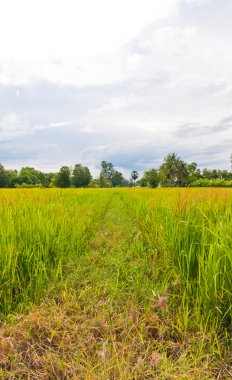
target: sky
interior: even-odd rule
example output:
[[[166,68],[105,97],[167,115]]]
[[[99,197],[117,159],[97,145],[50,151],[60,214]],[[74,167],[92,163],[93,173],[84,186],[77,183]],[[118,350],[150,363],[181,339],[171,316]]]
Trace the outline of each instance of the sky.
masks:
[[[96,176],[102,160],[111,162],[127,176],[133,170],[142,171],[159,166],[168,153],[176,152],[187,162],[197,162],[200,168],[218,168],[230,170],[230,157],[232,147],[232,0],[27,0],[0,0],[0,161],[7,169],[31,166],[46,172],[57,171],[64,165],[73,166],[78,163],[88,166]]]

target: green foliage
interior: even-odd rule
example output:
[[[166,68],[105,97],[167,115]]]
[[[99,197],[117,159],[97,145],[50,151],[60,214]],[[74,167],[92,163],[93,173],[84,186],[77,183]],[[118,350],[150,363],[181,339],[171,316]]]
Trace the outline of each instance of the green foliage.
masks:
[[[6,315],[6,321],[2,323],[0,340],[1,358],[0,378],[87,379],[203,379],[230,378],[231,351],[229,343],[231,323],[231,209],[232,195],[230,189],[144,189],[54,189],[10,191],[3,189],[0,198],[0,270],[0,301],[1,321]],[[20,316],[15,313],[19,310],[26,310]]]
[[[175,153],[171,153],[166,156],[162,165],[161,164],[160,170],[163,175],[165,179],[164,178],[163,184],[166,186],[186,186],[188,182],[188,178],[189,174],[187,164]]]
[[[7,187],[8,185],[9,180],[8,179],[7,173],[3,165],[0,164],[0,187]]]
[[[54,181],[55,186],[58,187],[63,188],[67,188],[71,186],[71,172],[69,167],[67,166],[62,166]]]
[[[121,186],[127,187],[128,185],[128,181],[123,178],[123,174],[119,171],[115,170],[113,164],[102,160],[101,165],[101,170],[99,178],[99,183],[100,187],[123,187]]]
[[[114,167],[112,163],[104,161],[102,161],[101,164],[101,173],[107,181],[111,181],[114,170]]]
[[[111,181],[113,187],[118,187],[122,186],[124,180],[123,175],[122,173],[116,170],[114,170],[112,174]]]
[[[135,170],[134,169],[131,173],[131,177],[135,182],[138,178],[138,172]]]
[[[6,187],[11,188],[17,187],[16,186],[18,179],[18,174],[17,170],[6,170],[6,174],[8,179],[8,186]]]
[[[99,181],[99,185],[102,189],[103,188],[111,187],[112,185],[111,181],[107,179],[105,175],[104,176],[103,172],[100,172]]]
[[[39,183],[41,183],[40,179],[40,172],[35,169],[31,167],[23,167],[20,171],[17,179],[17,183],[20,185],[24,183],[25,184],[31,185],[34,186]]]
[[[151,169],[146,171],[145,170],[143,178],[140,181],[140,185],[141,183],[148,186],[152,188],[154,188],[158,187],[158,186],[161,181],[161,176],[158,169]]]
[[[230,325],[232,316],[231,303],[231,279],[232,263],[230,254],[232,246],[230,235],[232,219],[232,195],[230,189],[158,189],[154,191],[147,189],[109,190],[60,190],[56,189],[46,190],[20,189],[14,192],[3,189],[1,193],[0,222],[0,248],[1,252],[0,265],[1,274],[0,289],[0,312],[7,314],[16,307],[20,307],[31,300],[38,300],[51,281],[65,281],[65,274],[69,267],[79,260],[76,282],[84,282],[87,274],[84,264],[89,258],[83,254],[90,251],[90,239],[96,229],[96,223],[100,223],[107,210],[113,220],[108,241],[109,246],[117,252],[117,258],[113,253],[107,255],[107,246],[98,230],[96,239],[103,239],[104,255],[95,258],[94,265],[98,265],[95,271],[100,278],[106,278],[100,285],[104,287],[107,282],[107,288],[113,300],[120,297],[120,291],[141,303],[147,304],[146,298],[153,292],[166,292],[172,312],[175,317],[174,323],[178,329],[199,328],[216,331]],[[123,229],[125,236],[125,244],[118,250],[115,230],[118,218],[124,218],[125,222]],[[98,255],[98,242],[95,242],[92,249]],[[103,273],[100,263],[105,261]],[[81,257],[85,258],[81,265]]]
[[[202,379],[230,379],[231,350],[230,341],[231,315],[231,227],[232,194],[230,189],[175,189],[97,189],[93,191],[88,189],[1,190],[0,205],[0,303],[1,321],[6,315],[6,320],[1,326],[0,346],[1,350],[0,378],[87,379]],[[19,316],[15,310],[26,311]]]
[[[133,194],[126,193],[127,205],[133,214],[135,219],[151,250],[155,250],[154,265],[157,271],[153,278],[155,291],[164,285],[172,300],[172,304],[178,315],[180,329],[199,328],[215,331],[230,327],[232,319],[231,299],[232,280],[231,276],[232,266],[231,250],[232,246],[231,234],[232,224],[232,194],[230,189],[160,189],[150,193],[146,190],[146,195],[141,191]]]
[[[99,188],[100,187],[99,180],[100,179],[96,179],[96,177],[94,180],[93,178],[90,182],[88,187],[93,188]]]
[[[188,176],[188,183],[192,183],[192,182],[201,178],[201,173],[200,169],[197,168],[197,163],[193,162],[189,164],[187,164]]]
[[[203,178],[208,180],[219,179],[232,180],[232,173],[231,173],[226,170],[218,170],[214,169],[210,170],[206,168],[202,170],[202,176]]]
[[[80,164],[76,164],[73,171],[72,176],[72,183],[74,187],[86,187],[89,185],[92,178],[91,174],[88,167],[84,167]]]
[[[227,187],[231,188],[232,186],[232,180],[220,179],[214,179],[200,178],[200,179],[193,181],[190,186],[193,187]]]
[[[15,184],[15,188],[41,188],[43,187],[40,183],[35,185],[34,184],[24,183],[24,182],[20,184],[18,183]]]
[[[101,171],[98,179],[92,181],[92,176],[88,167],[85,167],[80,164],[76,164],[72,173],[68,166],[63,166],[58,173],[44,173],[32,167],[23,167],[19,173],[15,170],[6,170],[0,163],[0,187],[7,187],[11,188],[18,187],[71,187],[134,187],[137,180],[137,185],[143,187],[155,187],[159,186],[168,187],[178,187],[195,186],[206,187],[213,186],[217,187],[221,186],[226,187],[230,187],[230,181],[232,181],[232,173],[226,170],[214,169],[209,169],[205,168],[201,171],[195,162],[188,163],[183,160],[175,153],[170,153],[165,158],[162,164],[159,168],[153,168],[145,171],[143,177],[138,181],[138,172],[135,170],[131,172],[131,178],[128,180],[124,178],[122,173],[115,169],[112,163],[105,161],[101,161]]]
[[[61,281],[68,263],[72,257],[75,262],[79,255],[83,254],[88,246],[88,241],[95,228],[95,224],[104,212],[107,198],[102,194],[95,195],[87,190],[76,195],[76,190],[72,189],[64,190],[53,189],[47,190],[21,188],[17,191],[1,190],[0,205],[0,269],[1,273],[0,284],[0,314],[8,314],[16,308],[22,308],[30,301],[38,301],[50,282]],[[27,183],[24,187],[30,187]]]
[[[131,178],[133,181],[133,186],[135,186],[135,183],[139,176],[137,171],[135,170],[134,169],[131,173]]]

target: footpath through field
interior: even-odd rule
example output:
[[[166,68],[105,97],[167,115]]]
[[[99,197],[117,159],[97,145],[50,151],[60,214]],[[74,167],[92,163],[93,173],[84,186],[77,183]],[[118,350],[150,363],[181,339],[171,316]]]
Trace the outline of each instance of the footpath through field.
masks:
[[[134,294],[135,289],[140,292],[136,285],[140,276],[146,276],[146,273],[142,270],[144,266],[144,258],[140,251],[144,248],[138,241],[140,233],[138,228],[133,221],[122,198],[121,193],[113,192],[106,212],[103,219],[100,220],[97,230],[89,243],[89,248],[84,255],[79,258],[77,268],[77,279],[81,280],[82,287],[87,286],[92,289],[91,293],[91,297],[103,298],[109,302],[118,301],[122,302],[126,301],[130,303],[131,299],[139,294]],[[142,290],[141,294],[144,294]]]

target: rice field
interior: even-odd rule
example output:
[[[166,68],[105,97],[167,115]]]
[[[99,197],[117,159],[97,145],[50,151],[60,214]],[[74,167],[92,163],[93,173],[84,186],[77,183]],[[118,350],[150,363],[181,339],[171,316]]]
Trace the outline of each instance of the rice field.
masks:
[[[2,322],[0,341],[0,378],[7,379],[156,379],[228,379],[232,377],[230,368],[232,304],[232,189],[138,189],[0,189],[0,318]]]

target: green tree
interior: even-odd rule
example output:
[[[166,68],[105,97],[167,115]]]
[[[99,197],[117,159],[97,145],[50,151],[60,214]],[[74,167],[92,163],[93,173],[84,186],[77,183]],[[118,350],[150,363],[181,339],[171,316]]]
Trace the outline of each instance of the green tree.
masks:
[[[176,182],[178,186],[183,187],[187,185],[188,183],[189,171],[188,173],[187,163],[180,159],[178,162],[177,167],[177,177]]]
[[[88,186],[92,178],[90,171],[88,167],[84,167],[80,164],[76,164],[73,171],[72,179],[72,183],[74,186],[75,187],[84,187]]]
[[[39,183],[44,187],[49,187],[49,184],[52,177],[51,175],[44,173],[40,171],[38,171],[38,172],[37,176],[38,174]]]
[[[188,183],[190,183],[190,184],[195,181],[201,178],[201,173],[200,169],[197,168],[197,163],[193,162],[189,164],[187,164],[188,176]]]
[[[138,181],[140,186],[143,187],[148,187],[149,186],[148,183],[147,179],[143,176],[139,181]]]
[[[112,163],[104,161],[102,161],[101,164],[101,172],[104,176],[107,179],[105,180],[111,181],[114,170],[114,167]]]
[[[213,179],[217,178],[217,177],[216,173],[209,169],[205,168],[202,170],[202,174],[203,178],[210,180]]]
[[[29,185],[34,186],[41,183],[39,174],[41,173],[32,167],[24,167],[20,170],[17,181],[20,185],[25,184]]]
[[[8,178],[7,173],[3,165],[1,163],[0,166],[0,188],[3,188],[8,186],[9,179]]]
[[[104,161],[102,161],[101,164],[101,170],[99,178],[99,183],[100,187],[111,187],[112,185],[112,179],[114,171],[114,167],[112,163]]]
[[[123,187],[129,187],[130,185],[129,179],[128,181],[127,179],[123,177],[122,181],[120,186]]]
[[[173,154],[168,154],[164,159],[164,161],[160,168],[160,169],[164,175],[166,184],[174,185],[176,181],[177,177],[177,163],[179,159],[179,158],[176,153],[171,153]]]
[[[99,180],[98,178],[94,178],[96,179],[92,179],[89,184],[88,187],[93,188],[99,188],[100,187]]]
[[[159,170],[157,169],[152,169],[145,171],[143,177],[140,181],[141,182],[148,185],[148,186],[152,188],[156,188],[159,185],[160,181],[160,177]]]
[[[220,178],[227,180],[231,180],[232,178],[232,173],[226,170],[221,170],[217,171],[220,173]]]
[[[101,188],[110,187],[112,186],[112,184],[110,180],[108,180],[102,172],[100,172],[99,181],[99,185]]]
[[[17,183],[18,178],[18,174],[17,170],[13,170],[9,169],[11,170],[6,170],[6,172],[8,179],[8,187],[11,188],[15,188],[15,187]]]
[[[53,173],[42,173],[44,176],[44,180],[43,180],[44,182],[41,181],[41,183],[42,183],[44,187],[50,187],[52,180],[55,174]]]
[[[123,185],[124,177],[123,179],[123,174],[120,172],[116,170],[114,170],[111,177],[111,182],[113,187],[119,187]]]
[[[70,168],[67,166],[62,166],[54,181],[55,186],[58,187],[63,188],[67,188],[71,186],[71,175]]]
[[[187,184],[188,178],[188,172],[187,163],[182,160],[176,153],[171,153],[166,156],[163,163],[160,168],[160,171],[164,177],[164,182],[163,180],[164,185],[169,186],[184,186]]]
[[[139,176],[137,171],[135,170],[134,169],[131,173],[131,177],[133,181],[133,185],[135,186],[135,182],[138,178],[138,176]]]

